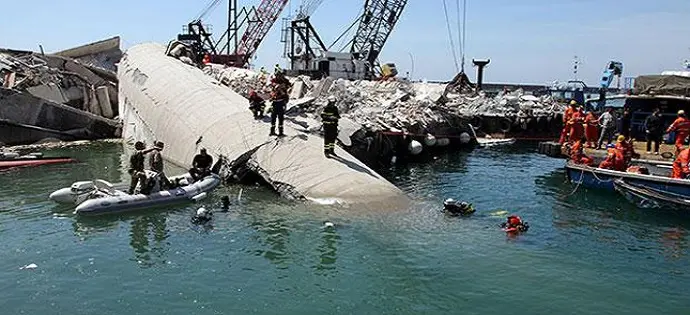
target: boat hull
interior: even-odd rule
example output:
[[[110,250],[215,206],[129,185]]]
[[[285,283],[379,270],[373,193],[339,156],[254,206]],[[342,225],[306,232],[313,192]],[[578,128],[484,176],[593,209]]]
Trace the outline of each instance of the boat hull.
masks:
[[[615,191],[615,180],[622,179],[626,182],[638,186],[648,188],[673,194],[684,197],[690,198],[690,180],[674,179],[666,177],[653,175],[646,175],[622,172],[589,167],[582,165],[577,165],[567,161],[566,168],[566,174],[570,182],[588,188]]]
[[[47,157],[45,158],[17,159],[7,160],[0,160],[0,169],[4,169],[20,167],[25,167],[45,165],[52,164],[59,164],[75,162],[76,160],[72,158],[66,157]]]
[[[87,200],[76,207],[75,213],[81,215],[99,215],[119,213],[147,208],[163,206],[177,203],[193,201],[196,196],[210,191],[216,188],[220,183],[220,178],[216,175],[212,175],[190,185],[169,190],[156,192],[146,195],[142,194],[130,195],[124,193],[114,196]]]
[[[614,182],[615,189],[631,202],[642,208],[682,209],[686,210],[690,209],[690,199],[685,198],[665,192],[642,186],[631,184],[622,179],[619,179]]]

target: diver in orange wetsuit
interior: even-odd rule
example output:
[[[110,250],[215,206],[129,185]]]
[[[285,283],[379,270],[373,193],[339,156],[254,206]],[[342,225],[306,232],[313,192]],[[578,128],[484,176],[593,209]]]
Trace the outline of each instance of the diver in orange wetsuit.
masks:
[[[559,144],[563,145],[566,141],[568,134],[571,130],[571,126],[569,124],[571,120],[571,116],[576,112],[576,108],[577,102],[573,100],[570,103],[570,105],[565,111],[563,118],[563,124],[564,124],[559,141]]]
[[[598,118],[593,111],[589,111],[585,119],[586,128],[585,126],[585,132],[587,143],[587,148],[596,148],[597,141],[599,136],[598,127]]]
[[[570,153],[571,161],[576,164],[583,164],[588,166],[592,166],[594,164],[594,160],[590,157],[584,154],[583,150],[584,148],[582,142],[583,141],[576,141],[573,145],[570,150]]]
[[[572,143],[579,141],[584,137],[585,133],[584,123],[585,121],[585,116],[582,110],[582,107],[580,107],[572,114],[569,126],[571,127],[570,132],[569,142]]]
[[[671,178],[682,179],[686,179],[690,174],[690,166],[689,168],[690,160],[690,149],[684,149],[678,155],[675,160],[673,164],[672,174]]]
[[[685,141],[690,134],[690,120],[687,119],[684,110],[680,110],[678,113],[678,117],[666,131],[668,133],[674,131],[676,132],[675,141],[676,152],[674,153],[677,155],[683,150]]]
[[[626,169],[624,157],[622,151],[616,148],[614,144],[608,144],[607,149],[608,153],[606,159],[599,164],[599,168],[612,170],[624,172]]]

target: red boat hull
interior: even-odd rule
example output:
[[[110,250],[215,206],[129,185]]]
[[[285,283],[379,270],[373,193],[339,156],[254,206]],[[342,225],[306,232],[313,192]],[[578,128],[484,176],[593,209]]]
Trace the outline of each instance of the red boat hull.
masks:
[[[24,167],[37,166],[51,164],[58,164],[75,162],[76,160],[72,158],[66,157],[50,157],[48,158],[25,159],[5,160],[0,160],[0,169],[5,169],[19,167]]]

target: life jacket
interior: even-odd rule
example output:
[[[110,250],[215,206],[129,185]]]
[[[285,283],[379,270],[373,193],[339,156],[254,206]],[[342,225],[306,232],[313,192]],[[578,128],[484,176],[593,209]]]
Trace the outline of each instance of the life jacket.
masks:
[[[335,105],[331,104],[328,104],[324,109],[322,113],[321,112],[321,117],[324,124],[337,124],[340,117],[339,116],[338,109]]]
[[[210,57],[210,55],[209,54],[205,54],[202,61],[203,64],[209,64],[211,62]]]
[[[594,113],[590,112],[591,113],[587,114],[585,121],[588,127],[598,127],[598,121],[596,116]]]

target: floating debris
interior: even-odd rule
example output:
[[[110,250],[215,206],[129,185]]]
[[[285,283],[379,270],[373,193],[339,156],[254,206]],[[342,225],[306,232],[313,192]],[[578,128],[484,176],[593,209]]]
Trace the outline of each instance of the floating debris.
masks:
[[[32,269],[36,269],[38,266],[34,263],[30,263],[32,264],[29,264],[25,266],[18,268],[21,270],[25,270],[25,269],[29,270]]]

